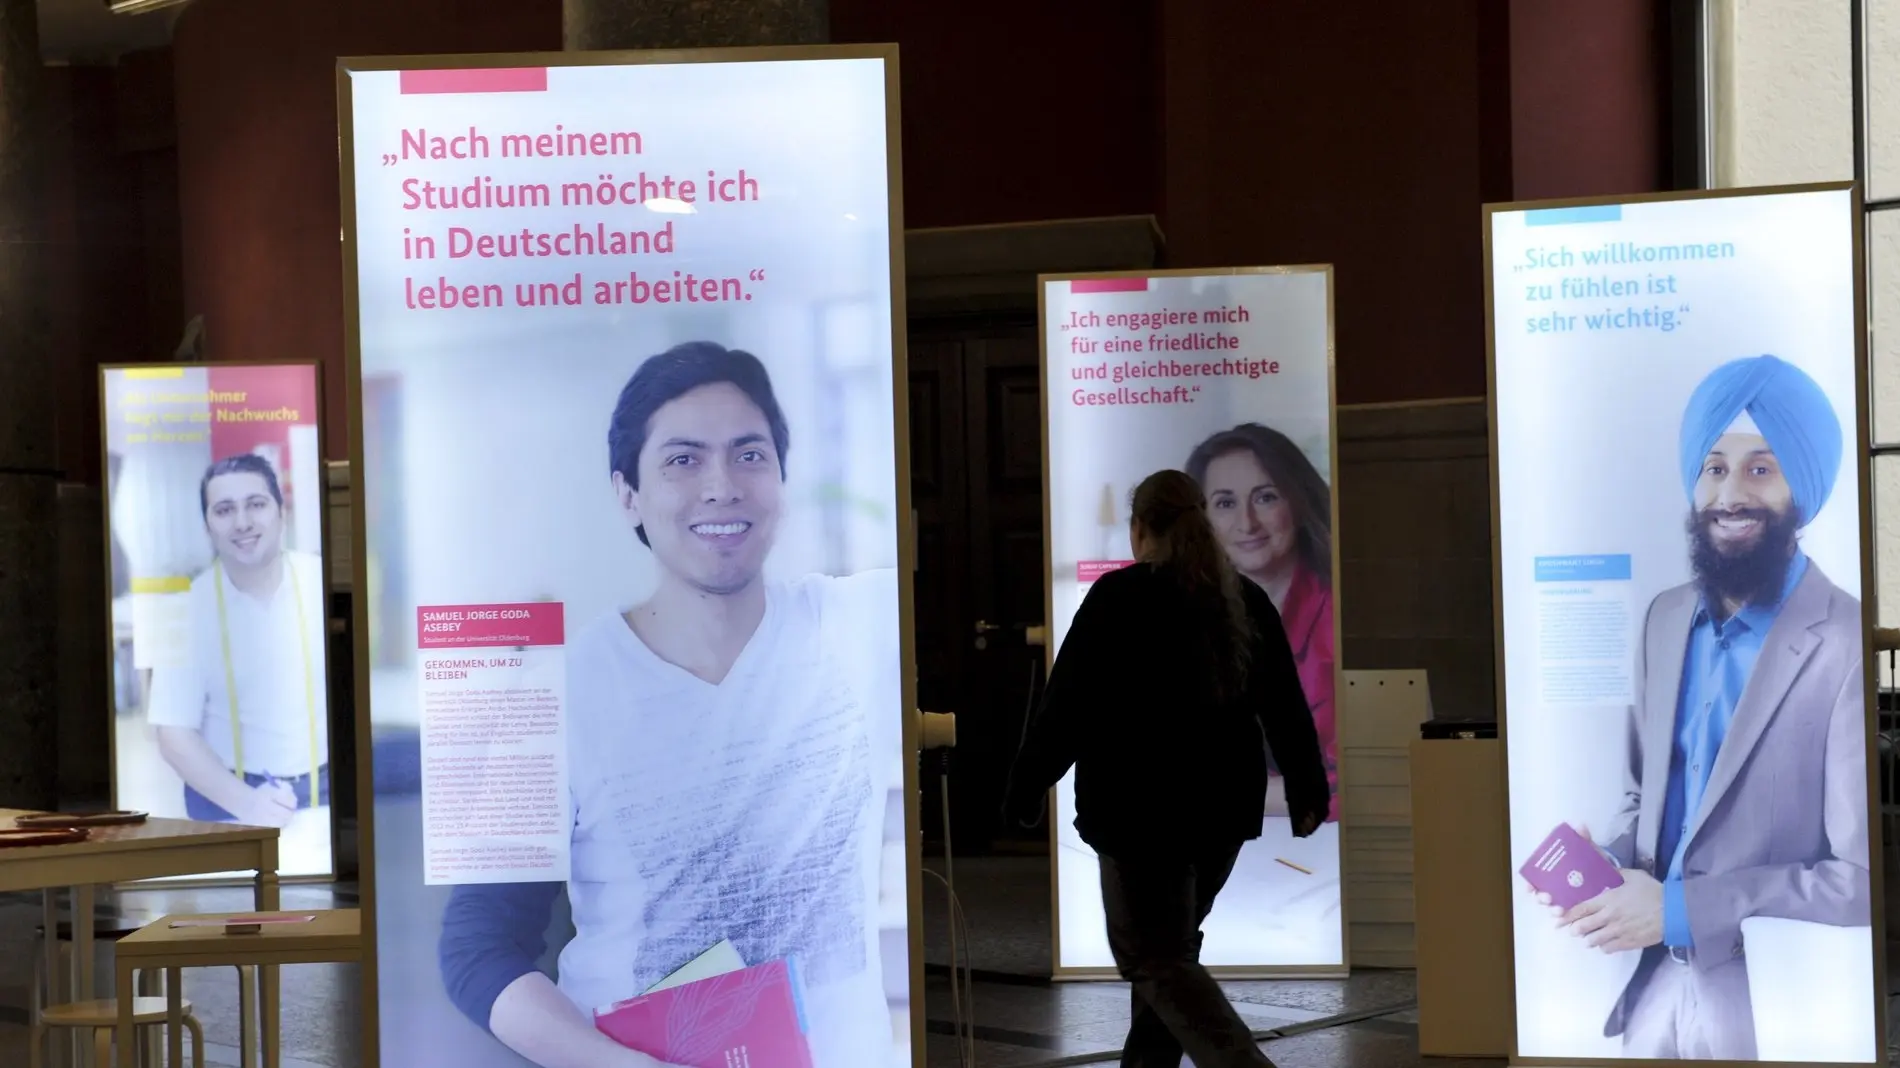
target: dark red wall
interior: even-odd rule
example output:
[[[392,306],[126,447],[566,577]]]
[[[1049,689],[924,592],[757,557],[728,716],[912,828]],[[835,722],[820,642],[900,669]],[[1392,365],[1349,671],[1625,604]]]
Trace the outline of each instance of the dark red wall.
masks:
[[[1665,0],[1443,0],[1430,4],[1295,4],[1237,0],[957,0],[831,0],[835,41],[897,41],[902,57],[906,224],[914,228],[1150,212],[1161,217],[1170,267],[1327,261],[1337,265],[1338,398],[1347,404],[1476,395],[1484,389],[1480,206],[1488,200],[1594,193],[1638,193],[1663,188],[1669,77],[1659,29]],[[182,15],[175,40],[179,198],[184,237],[184,313],[204,312],[212,359],[317,358],[325,361],[330,455],[343,456],[345,418],[333,56],[347,54],[555,51],[560,45],[560,0],[470,5],[447,0],[198,0]]]
[[[1590,4],[1522,1],[1512,6],[1510,21],[1511,126],[1515,199],[1548,199],[1666,188],[1669,166],[1667,5],[1648,0],[1592,0]]]
[[[1161,45],[1153,0],[1102,0],[1092,3],[1011,0],[830,0],[832,39],[840,43],[899,42],[900,53],[905,222],[911,228],[1148,213],[1156,211],[1162,170],[1160,113]]]
[[[198,0],[181,15],[175,34],[180,210],[185,236],[185,306],[206,318],[207,354],[212,360],[317,359],[325,363],[326,450],[333,459],[347,456],[335,65],[338,55],[553,51],[561,47],[561,0],[474,4],[443,0]]]
[[[1169,0],[1164,5],[1164,185],[1159,207],[1172,267],[1331,261],[1336,267],[1337,392],[1341,403],[1371,403],[1482,395],[1485,389],[1481,208],[1488,201],[1652,192],[1669,187],[1667,0],[1443,0],[1430,4],[1264,4],[1248,0]]]
[[[1485,198],[1509,196],[1498,140],[1510,131],[1487,119],[1509,84],[1482,46],[1488,35],[1503,33],[1502,5],[1469,0],[1443,0],[1430,4],[1261,4],[1250,0],[1185,0],[1166,4],[1166,184],[1162,212],[1171,267],[1326,262],[1335,264],[1338,398],[1352,403],[1482,394],[1485,386],[1479,216]]]
[[[58,462],[65,479],[96,484],[100,477],[98,364],[148,361],[171,353],[181,333],[178,192],[169,51],[127,55],[117,66],[47,67],[46,259],[49,308],[49,357],[55,364],[53,401],[58,407]]]

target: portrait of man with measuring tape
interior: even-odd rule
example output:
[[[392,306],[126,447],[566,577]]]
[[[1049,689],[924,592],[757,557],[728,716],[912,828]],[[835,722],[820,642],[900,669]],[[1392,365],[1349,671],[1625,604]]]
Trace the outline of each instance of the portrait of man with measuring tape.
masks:
[[[200,508],[215,556],[213,564],[191,582],[189,597],[190,652],[179,665],[154,669],[148,714],[162,756],[184,782],[186,816],[199,820],[285,828],[300,809],[329,805],[328,739],[324,688],[325,608],[322,562],[316,555],[284,549],[286,510],[277,472],[264,456],[246,452],[215,461],[200,482]]]

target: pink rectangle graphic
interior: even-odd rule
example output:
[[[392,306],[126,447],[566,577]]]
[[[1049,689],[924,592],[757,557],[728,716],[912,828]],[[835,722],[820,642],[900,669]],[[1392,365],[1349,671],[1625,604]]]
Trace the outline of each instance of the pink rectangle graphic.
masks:
[[[1093,583],[1105,575],[1121,570],[1133,565],[1136,561],[1127,560],[1123,561],[1082,561],[1077,564],[1077,581],[1084,584]]]
[[[404,95],[432,95],[531,92],[545,92],[547,88],[547,68],[497,68],[493,69],[461,69],[407,70],[400,72],[400,92]]]
[[[1150,280],[1145,277],[1127,277],[1123,278],[1082,279],[1071,281],[1071,292],[1079,294],[1086,293],[1098,294],[1105,293],[1147,292]]]
[[[417,609],[419,649],[560,646],[564,644],[564,605],[558,601],[533,603],[444,606],[422,606]]]

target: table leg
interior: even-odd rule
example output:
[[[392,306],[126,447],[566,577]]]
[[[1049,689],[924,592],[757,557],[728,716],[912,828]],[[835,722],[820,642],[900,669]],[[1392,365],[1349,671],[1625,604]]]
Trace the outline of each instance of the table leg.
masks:
[[[265,966],[258,969],[260,990],[259,1019],[263,1051],[263,1068],[280,1068],[279,992],[278,966]],[[261,844],[255,895],[256,908],[261,912],[274,912],[281,908],[279,879],[277,874],[278,852],[276,839]]]
[[[99,996],[99,987],[93,971],[93,906],[97,903],[94,886],[77,886],[72,888],[72,1001],[90,1001]],[[91,1068],[107,1068],[102,1064],[93,1063],[93,1053],[82,1040],[80,1044],[80,1056],[85,1060],[74,1060],[74,1064],[86,1064]],[[74,1028],[75,1037],[79,1028]]]
[[[41,949],[45,969],[44,974],[46,988],[43,992],[49,1005],[54,1004],[61,991],[61,964],[57,938],[58,906],[57,890],[42,890],[42,923],[44,934]]]
[[[92,1000],[96,997],[94,940],[96,888],[90,885],[75,888],[72,921],[76,985],[75,1000]]]
[[[159,1048],[148,1029],[139,1029],[134,1041],[139,1053],[138,1059],[141,1068],[162,1068]],[[135,973],[134,998],[162,996],[162,972],[149,968]]]
[[[167,1021],[168,1065],[181,1068],[184,1063],[184,1045],[182,1001],[182,973],[178,968],[166,969],[165,976],[167,1007]]]
[[[72,973],[66,976],[66,1001],[92,1001],[97,989],[93,984],[93,886],[77,886],[72,889]],[[93,1064],[93,1048],[85,1042],[79,1028],[72,1028],[72,1037],[68,1043],[68,1063],[85,1068],[104,1068],[104,1064]],[[55,929],[55,942],[59,935]],[[55,957],[59,950],[55,944]]]
[[[257,1047],[258,1043],[256,1007],[257,995],[256,980],[256,969],[247,966],[238,968],[240,1015],[241,1068],[256,1068]]]
[[[43,972],[44,988],[38,992],[42,1007],[50,1007],[61,1002],[67,989],[57,933],[59,910],[58,889],[42,890],[42,902],[44,939],[41,951],[44,958]],[[52,1063],[57,1067],[72,1064],[77,1039],[61,1030],[52,1034]],[[29,1021],[30,1026],[37,1026],[37,1021]]]
[[[131,968],[123,963],[115,962],[115,995],[117,1012],[116,1041],[116,1068],[136,1068],[136,1029],[133,1023],[134,1002],[133,973]]]

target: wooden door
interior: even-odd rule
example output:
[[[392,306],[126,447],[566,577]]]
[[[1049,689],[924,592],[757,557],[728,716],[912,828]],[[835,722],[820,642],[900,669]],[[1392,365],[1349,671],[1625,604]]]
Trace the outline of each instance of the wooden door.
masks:
[[[914,623],[918,707],[924,711],[961,714],[965,706],[964,690],[966,650],[959,623],[970,615],[966,584],[969,550],[964,517],[968,508],[968,481],[964,471],[964,426],[961,339],[927,338],[914,332],[909,342],[911,490],[917,535],[917,569],[913,577]],[[943,822],[940,786],[943,753],[926,753],[922,765],[922,829],[926,841],[941,843]]]
[[[1006,831],[1000,818],[1001,801],[1039,673],[1042,649],[1024,644],[1024,630],[1044,622],[1040,373],[1033,318],[1021,316],[973,322],[911,325],[910,368],[913,504],[917,511],[916,637],[920,707],[958,715],[959,744],[952,756],[952,831],[957,852],[983,852],[1004,836],[1031,843],[1043,840],[1039,833]],[[940,839],[942,822],[937,760],[927,757],[923,777],[926,838]]]

